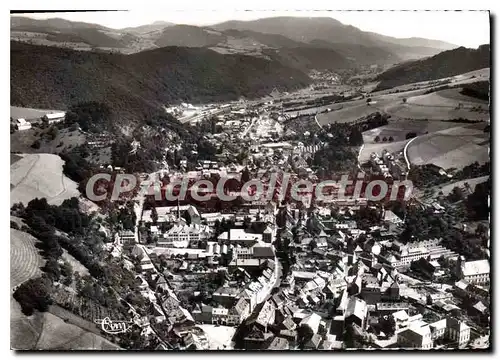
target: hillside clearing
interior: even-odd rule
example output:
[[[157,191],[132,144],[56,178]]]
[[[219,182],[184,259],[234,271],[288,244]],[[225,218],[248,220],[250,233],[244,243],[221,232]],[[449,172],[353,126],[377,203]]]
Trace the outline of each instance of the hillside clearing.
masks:
[[[27,317],[21,313],[19,304],[11,297],[11,348],[18,350],[121,350],[118,346],[110,342],[102,337],[87,331],[75,325],[67,323],[62,319],[48,312],[42,313],[36,312],[33,316]]]
[[[71,266],[74,272],[78,272],[81,276],[89,275],[89,273],[88,269],[64,249],[63,252],[62,259],[68,262]]]
[[[46,114],[57,112],[61,112],[62,110],[39,109],[29,108],[24,107],[10,106],[10,116],[14,119],[23,118],[27,120],[39,119],[45,115]]]
[[[471,103],[473,107],[482,104],[487,108],[490,103],[486,100],[481,99],[474,97],[469,96],[461,93],[462,88],[454,88],[452,89],[447,89],[436,92],[435,94],[439,95],[439,97],[452,100],[458,101],[464,103],[464,105],[467,103]]]
[[[417,119],[440,120],[448,120],[462,118],[473,120],[479,120],[484,121],[489,119],[489,112],[483,112],[471,111],[470,109],[466,108],[457,109],[453,107],[437,106],[430,106],[412,103],[405,103],[407,104],[397,103],[399,104],[390,105],[384,108],[384,112],[396,117],[407,119]]]
[[[56,137],[53,140],[48,133],[51,129],[49,128],[43,130],[39,128],[33,127],[30,129],[21,131],[17,131],[10,135],[11,152],[30,153],[60,153],[71,149],[86,142],[86,136],[79,130],[62,129],[58,130]],[[33,143],[38,140],[39,140],[41,146],[37,149],[32,147]]]
[[[450,80],[450,85],[454,86],[457,85],[466,84],[483,80],[490,80],[490,68],[484,68],[457,75],[438,79],[406,84],[397,86],[390,89],[379,91],[374,93],[374,95],[391,93],[397,91],[401,94],[402,92],[406,92],[412,89],[418,88],[419,89],[432,88],[434,83],[446,80]]]
[[[26,204],[34,198],[41,198],[45,197],[50,204],[60,205],[66,199],[80,196],[77,188],[78,184],[63,175],[62,169],[64,162],[59,156],[51,154],[28,154],[12,165],[10,169],[11,183],[14,187],[11,191],[10,206],[19,202]]]
[[[478,129],[480,124],[473,124],[468,126],[456,127],[421,136],[415,139],[410,145],[407,150],[407,154],[411,164],[417,165],[432,164],[439,166],[445,169],[452,168],[461,168],[474,162],[484,163],[489,161],[489,134],[485,133]]]
[[[19,350],[116,350],[120,348],[102,337],[84,330],[77,326],[66,323],[63,319],[48,312],[42,313],[37,311],[29,317],[22,313],[20,305],[10,294],[10,345],[12,349]],[[11,229],[11,255],[11,274],[10,285],[12,289],[24,282],[41,274],[41,268],[45,262],[39,254],[35,244],[37,240],[27,233],[13,229]],[[80,270],[73,261],[72,265],[76,272]],[[63,258],[68,259],[69,254],[64,254]]]
[[[463,180],[455,182],[442,186],[437,186],[434,190],[434,196],[437,196],[440,190],[445,196],[446,196],[452,192],[455,187],[464,188],[466,182],[470,187],[470,188],[473,193],[476,186],[476,185],[487,181],[490,175],[486,175],[488,176],[485,176]]]
[[[439,107],[454,109],[462,103],[462,106],[467,108],[480,106],[487,111],[488,107],[488,102],[483,100],[478,99],[460,94],[460,89],[447,89],[444,90],[423,95],[415,96],[408,98],[407,103],[420,106]]]
[[[363,132],[363,137],[365,144],[370,143],[376,143],[375,139],[378,135],[381,142],[385,136],[387,138],[392,137],[394,141],[401,141],[406,140],[406,136],[409,132],[413,132],[418,135],[422,135],[455,127],[460,126],[460,124],[451,122],[439,121],[417,120],[394,120],[390,119],[389,124]]]

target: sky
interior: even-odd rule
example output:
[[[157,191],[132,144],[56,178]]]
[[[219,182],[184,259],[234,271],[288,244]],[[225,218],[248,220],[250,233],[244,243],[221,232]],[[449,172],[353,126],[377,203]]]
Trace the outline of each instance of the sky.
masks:
[[[158,21],[166,21],[178,24],[201,25],[210,25],[229,20],[252,20],[269,17],[281,16],[331,17],[345,24],[354,26],[364,31],[369,31],[398,38],[417,37],[446,41],[456,45],[474,48],[482,44],[490,43],[490,35],[489,14],[485,11],[226,11],[220,10],[204,11],[158,11],[144,11],[134,10],[120,12],[66,13],[57,13],[31,14],[27,16],[39,19],[58,17],[74,21],[79,21],[95,23],[116,29],[142,25]]]

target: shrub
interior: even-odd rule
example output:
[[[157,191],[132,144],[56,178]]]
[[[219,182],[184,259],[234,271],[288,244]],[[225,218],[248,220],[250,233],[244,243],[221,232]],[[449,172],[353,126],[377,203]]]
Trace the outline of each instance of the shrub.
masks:
[[[31,146],[34,149],[39,149],[41,147],[41,143],[40,140],[35,140]]]
[[[47,133],[49,136],[51,140],[53,140],[58,136],[59,132],[57,127],[56,126],[52,126]]]
[[[406,134],[406,139],[410,139],[415,137],[418,135],[414,132],[410,132]]]
[[[28,316],[32,315],[36,309],[41,312],[46,312],[52,301],[50,296],[51,288],[50,280],[44,277],[39,278],[30,279],[19,286],[13,294],[14,299],[19,302],[23,313]]]

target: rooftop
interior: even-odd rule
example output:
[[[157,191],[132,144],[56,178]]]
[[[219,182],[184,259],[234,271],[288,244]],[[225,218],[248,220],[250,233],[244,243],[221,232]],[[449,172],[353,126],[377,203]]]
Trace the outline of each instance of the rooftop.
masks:
[[[289,349],[289,343],[287,339],[280,337],[275,337],[267,349],[270,350],[285,350]]]
[[[481,260],[466,262],[463,265],[463,270],[462,268],[463,276],[479,275],[480,274],[490,273],[490,266],[489,261],[485,259],[486,260]]]

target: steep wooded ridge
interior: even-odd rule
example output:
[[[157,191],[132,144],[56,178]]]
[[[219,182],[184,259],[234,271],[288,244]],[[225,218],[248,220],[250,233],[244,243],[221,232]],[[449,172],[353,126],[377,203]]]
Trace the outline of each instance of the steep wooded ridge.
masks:
[[[288,61],[284,64],[295,66],[300,69],[328,69],[349,68],[355,65],[392,64],[434,55],[442,51],[458,47],[441,41],[417,38],[398,39],[374,33],[364,32],[356,27],[345,25],[332,18],[275,17],[249,21],[231,21],[210,26],[176,25],[164,22],[158,22],[133,28],[113,29],[94,24],[89,24],[58,19],[36,20],[24,17],[11,17],[11,40],[41,45],[58,46],[90,50],[114,51],[128,54],[160,47],[173,46],[210,48],[224,54],[244,54],[265,58],[271,54],[270,50],[277,52],[283,49]],[[321,52],[322,59],[316,56]]]
[[[462,47],[453,50],[445,51],[439,54],[429,58],[405,63],[390,69],[378,76],[377,80],[381,81],[376,90],[381,90],[390,88],[405,84],[438,79],[457,75],[471,71],[480,69],[490,67],[490,45],[482,45],[477,49],[469,49]]]
[[[51,47],[31,45],[23,43],[11,42],[11,105],[39,108],[58,108],[65,109],[75,103],[87,101],[98,101],[106,103],[121,118],[138,119],[164,104],[184,101],[195,102],[205,102],[237,99],[241,96],[252,98],[270,94],[275,87],[282,91],[291,90],[306,86],[310,83],[309,77],[299,70],[287,67],[277,62],[250,56],[238,55],[223,55],[207,49],[197,48],[167,47],[129,55],[98,53]]]

